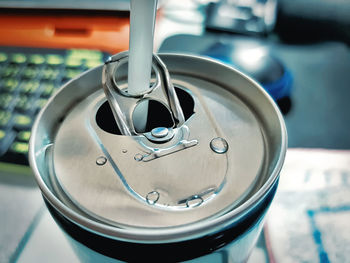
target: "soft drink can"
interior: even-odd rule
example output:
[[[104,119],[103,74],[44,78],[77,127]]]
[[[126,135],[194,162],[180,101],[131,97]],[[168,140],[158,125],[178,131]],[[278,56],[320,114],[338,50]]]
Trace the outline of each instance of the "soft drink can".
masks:
[[[50,100],[40,113],[33,127],[29,154],[30,164],[49,210],[59,225],[78,246],[78,250],[129,262],[174,262],[194,260],[190,262],[246,262],[262,229],[265,215],[276,191],[280,171],[284,161],[287,145],[287,135],[283,118],[277,106],[265,91],[253,80],[233,68],[210,59],[190,55],[162,54],[153,58],[154,68],[151,88],[142,94],[134,95],[127,94],[127,70],[123,66],[127,61],[127,53],[122,53],[111,57],[105,64],[86,72],[64,85]],[[148,102],[148,122],[142,131],[133,121],[137,107]],[[85,254],[84,261],[90,257]]]

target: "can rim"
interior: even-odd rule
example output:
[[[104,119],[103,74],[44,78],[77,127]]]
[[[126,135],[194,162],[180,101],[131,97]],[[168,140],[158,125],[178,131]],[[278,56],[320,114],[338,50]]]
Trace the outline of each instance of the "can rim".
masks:
[[[247,214],[258,201],[263,199],[278,178],[281,169],[285,158],[287,146],[287,132],[283,117],[276,104],[268,93],[258,83],[248,76],[234,68],[210,58],[204,57],[200,57],[193,55],[175,54],[161,54],[161,58],[165,56],[170,57],[180,56],[205,62],[215,63],[234,72],[255,86],[264,94],[276,113],[280,125],[281,141],[281,145],[277,161],[269,177],[260,188],[260,189],[241,205],[226,213],[218,217],[211,218],[211,219],[173,227],[155,228],[133,228],[124,229],[113,226],[100,223],[84,217],[67,206],[55,196],[46,184],[40,174],[35,158],[35,144],[37,131],[39,128],[39,123],[46,109],[52,102],[55,97],[51,97],[48,102],[38,115],[34,123],[32,130],[32,136],[29,143],[29,162],[35,176],[37,182],[46,200],[63,216],[73,223],[88,231],[98,235],[117,240],[129,242],[144,243],[166,243],[177,242],[201,237],[227,227]],[[59,92],[76,79],[72,79],[60,88]],[[83,75],[102,67],[98,66],[83,73]]]

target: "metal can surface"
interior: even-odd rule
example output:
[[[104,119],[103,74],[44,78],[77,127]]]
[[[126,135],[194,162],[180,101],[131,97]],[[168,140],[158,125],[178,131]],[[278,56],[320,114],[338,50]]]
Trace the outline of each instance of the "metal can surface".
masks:
[[[172,130],[172,124],[159,126],[155,124],[147,131],[128,136],[122,135],[104,121],[112,116],[108,109],[102,87],[102,66],[89,71],[63,86],[40,113],[33,127],[29,153],[30,163],[49,210],[62,228],[72,237],[84,246],[107,256],[124,261],[171,261],[202,260],[240,262],[246,261],[263,226],[263,219],[276,191],[279,173],[284,161],[287,144],[287,137],[283,119],[275,103],[258,84],[240,72],[212,60],[193,56],[164,54],[160,56],[168,68],[179,101],[184,111],[185,121],[178,127]],[[169,109],[162,103],[157,103],[156,113],[150,116],[158,116],[160,111]],[[118,75],[122,83],[126,78],[126,72],[120,71]],[[159,142],[158,138],[166,138],[170,138]],[[164,125],[164,117],[159,122]],[[144,97],[150,102],[154,100]]]

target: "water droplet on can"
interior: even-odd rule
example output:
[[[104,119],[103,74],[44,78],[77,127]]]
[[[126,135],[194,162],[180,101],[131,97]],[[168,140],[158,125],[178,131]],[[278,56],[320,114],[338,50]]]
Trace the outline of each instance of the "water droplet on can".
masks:
[[[124,149],[123,148],[122,153],[127,153],[127,151],[128,150]]]
[[[153,192],[149,192],[146,197],[146,200],[148,204],[152,205],[157,204],[155,203],[159,200],[160,194],[156,191],[151,191]]]
[[[96,164],[100,166],[105,164],[107,162],[107,158],[103,156],[101,156],[96,159]]]
[[[144,156],[141,154],[139,153],[135,155],[134,158],[136,161],[142,161]]]
[[[190,208],[193,208],[198,206],[202,204],[204,201],[202,197],[195,195],[197,196],[192,196],[192,197],[186,200],[186,206]]]
[[[212,139],[212,141],[210,143],[210,148],[215,152],[219,154],[222,154],[227,152],[229,146],[226,140],[220,137],[219,137]]]

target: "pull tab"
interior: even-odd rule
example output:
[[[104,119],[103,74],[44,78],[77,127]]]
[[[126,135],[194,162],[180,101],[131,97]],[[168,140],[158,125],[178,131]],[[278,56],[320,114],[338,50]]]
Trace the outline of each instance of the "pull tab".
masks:
[[[136,107],[142,100],[151,99],[161,103],[167,107],[171,115],[174,125],[172,128],[180,128],[185,122],[185,118],[173,85],[170,78],[170,75],[163,61],[155,54],[153,54],[152,67],[155,73],[156,80],[149,90],[135,95],[128,94],[127,88],[122,89],[116,79],[118,68],[128,61],[128,52],[126,51],[117,54],[109,58],[105,63],[103,68],[102,79],[103,88],[108,101],[119,129],[123,135],[131,136],[138,135],[135,129],[133,119],[133,113]]]

